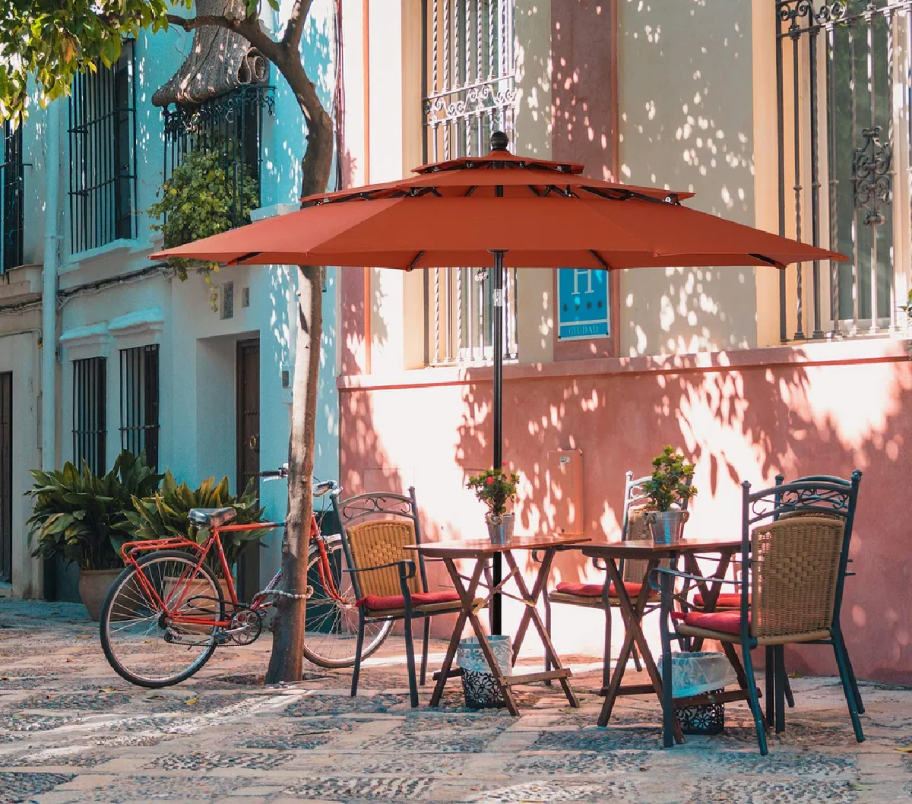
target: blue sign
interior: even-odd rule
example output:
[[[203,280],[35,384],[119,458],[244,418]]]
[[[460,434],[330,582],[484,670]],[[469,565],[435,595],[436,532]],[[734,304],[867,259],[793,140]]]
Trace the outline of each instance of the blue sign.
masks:
[[[558,339],[564,340],[605,337],[609,336],[608,272],[603,270],[566,268],[560,268],[558,272]]]

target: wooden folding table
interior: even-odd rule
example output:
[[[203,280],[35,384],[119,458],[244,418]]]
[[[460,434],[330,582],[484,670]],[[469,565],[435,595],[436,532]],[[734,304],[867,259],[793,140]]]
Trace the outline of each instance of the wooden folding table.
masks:
[[[536,605],[546,585],[554,555],[559,548],[590,541],[586,536],[545,536],[541,537],[515,537],[504,543],[493,543],[489,540],[473,540],[427,543],[405,547],[430,558],[442,560],[460,598],[461,608],[431,700],[430,706],[438,706],[448,678],[460,674],[451,669],[466,620],[470,622],[508,709],[513,716],[519,713],[511,687],[520,684],[553,679],[558,679],[571,706],[577,707],[579,703],[569,684],[570,670],[563,667],[537,610]],[[475,601],[487,559],[496,554],[503,555],[509,571],[500,583],[489,590],[486,603],[496,594],[501,594],[504,586],[512,579],[525,606],[514,640],[512,660],[514,664],[530,623],[537,630],[553,669],[549,671],[507,676],[502,673],[496,661],[478,616]],[[542,558],[530,590],[517,564],[513,551],[540,551]],[[475,566],[469,575],[462,575],[454,562],[461,559],[475,560]]]

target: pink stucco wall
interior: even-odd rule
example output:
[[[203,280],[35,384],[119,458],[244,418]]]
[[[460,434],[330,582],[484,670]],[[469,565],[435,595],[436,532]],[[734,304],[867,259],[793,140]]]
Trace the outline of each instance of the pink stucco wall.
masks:
[[[842,618],[846,637],[858,677],[889,682],[912,683],[912,567],[907,509],[909,462],[904,447],[912,438],[912,418],[903,410],[912,397],[912,367],[901,344],[882,341],[791,347],[664,358],[606,359],[508,367],[505,373],[505,458],[522,476],[522,499],[518,507],[518,531],[549,533],[569,502],[548,484],[547,451],[578,448],[583,454],[583,517],[587,535],[595,539],[619,533],[625,470],[646,474],[651,458],[669,443],[694,459],[699,493],[688,528],[691,532],[735,534],[739,526],[740,482],[771,484],[775,475],[832,474],[848,477],[855,467],[864,471],[852,552],[857,577],[848,579]],[[439,369],[382,377],[344,376],[339,379],[341,415],[341,476],[347,492],[416,487],[426,533],[432,539],[481,535],[483,510],[464,487],[466,473],[490,465],[490,370]],[[562,654],[599,654],[601,627],[597,614],[555,610],[556,644]],[[788,668],[808,674],[835,674],[830,648],[789,649]],[[556,563],[552,581],[599,576],[578,553],[566,553]],[[520,616],[512,607],[504,613],[507,629]]]

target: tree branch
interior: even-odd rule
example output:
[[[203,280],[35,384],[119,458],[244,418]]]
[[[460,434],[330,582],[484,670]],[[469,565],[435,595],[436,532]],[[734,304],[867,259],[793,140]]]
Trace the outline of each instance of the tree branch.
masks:
[[[313,0],[296,0],[289,17],[282,43],[287,49],[298,49],[302,36],[304,23],[309,13]]]
[[[188,32],[206,26],[219,27],[237,33],[246,39],[268,59],[274,63],[281,57],[282,53],[281,45],[270,37],[260,26],[257,18],[232,19],[222,16],[199,16],[192,18],[186,18],[178,15],[168,14],[166,18],[169,24],[183,29]]]

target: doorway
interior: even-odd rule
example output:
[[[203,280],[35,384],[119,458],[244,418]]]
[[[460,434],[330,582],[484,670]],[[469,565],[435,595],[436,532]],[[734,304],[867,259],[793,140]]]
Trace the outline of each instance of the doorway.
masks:
[[[0,373],[0,582],[10,583],[12,579],[12,440],[13,436],[12,419],[12,372]]]
[[[236,362],[237,370],[236,386],[237,390],[237,442],[236,446],[237,464],[237,490],[240,495],[252,480],[255,493],[259,496],[260,401],[260,348],[259,339],[238,341]],[[260,588],[259,581],[260,564],[258,548],[251,546],[240,558],[238,564],[238,592],[240,600],[248,602]]]

